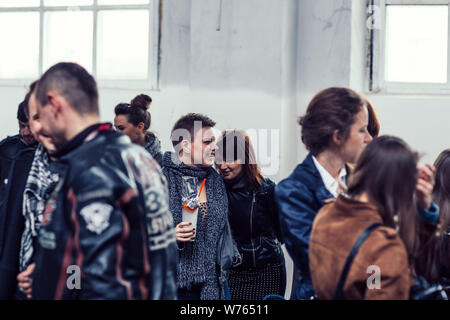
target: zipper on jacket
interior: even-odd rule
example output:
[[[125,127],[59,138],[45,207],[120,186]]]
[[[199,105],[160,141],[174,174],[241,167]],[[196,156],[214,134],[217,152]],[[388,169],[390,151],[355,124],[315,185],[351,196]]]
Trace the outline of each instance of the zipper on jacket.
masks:
[[[250,223],[251,235],[250,233],[252,248],[253,260],[254,266],[256,269],[256,264],[255,249],[253,239],[253,215],[254,205],[256,200],[255,196],[255,192],[253,192],[252,204],[251,205]]]

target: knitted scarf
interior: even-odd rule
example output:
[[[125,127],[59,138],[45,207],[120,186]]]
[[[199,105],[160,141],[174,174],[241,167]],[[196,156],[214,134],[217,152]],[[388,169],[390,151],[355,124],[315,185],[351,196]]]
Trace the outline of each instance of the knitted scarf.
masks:
[[[207,214],[204,228],[200,217],[197,221],[195,241],[184,243],[184,248],[178,251],[179,255],[179,260],[177,268],[177,284],[178,288],[190,288],[195,284],[203,284],[200,296],[201,300],[215,300],[220,298],[220,290],[218,280],[218,274],[216,266],[217,247],[220,233],[224,226],[228,211],[228,203],[225,186],[221,178],[218,174],[212,167],[206,168],[190,167],[178,160],[174,153],[166,152],[163,157],[163,172],[168,181],[170,201],[170,210],[173,216],[175,226],[182,222],[182,199],[183,176],[197,177],[199,184],[206,177]]]
[[[25,227],[21,238],[20,261],[20,271],[24,271],[32,261],[34,250],[34,242],[38,234],[43,212],[45,207],[45,202],[49,198],[59,179],[58,174],[50,172],[50,164],[48,154],[41,143],[36,150],[24,191],[23,200],[23,213],[25,220]]]
[[[151,132],[147,132],[146,137],[146,143],[144,147],[152,156],[158,163],[161,167],[162,165],[162,160],[161,145],[160,141],[156,136],[155,134]]]

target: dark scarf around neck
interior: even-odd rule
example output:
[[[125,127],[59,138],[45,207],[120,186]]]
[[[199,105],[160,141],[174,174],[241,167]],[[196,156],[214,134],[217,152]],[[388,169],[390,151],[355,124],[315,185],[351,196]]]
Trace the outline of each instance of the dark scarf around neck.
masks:
[[[182,181],[184,176],[197,177],[200,183],[206,177],[207,214],[205,226],[206,230],[203,229],[201,215],[197,221],[195,242],[186,242],[183,249],[179,251],[179,261],[177,269],[177,286],[180,288],[189,288],[193,285],[198,284],[203,284],[201,292],[201,300],[212,300],[220,298],[220,291],[216,267],[217,245],[220,233],[223,229],[228,213],[228,203],[225,186],[221,178],[213,168],[201,168],[188,166],[180,161],[173,152],[165,152],[163,159],[163,172],[168,180],[170,201],[170,210],[173,216],[175,226],[182,222]]]

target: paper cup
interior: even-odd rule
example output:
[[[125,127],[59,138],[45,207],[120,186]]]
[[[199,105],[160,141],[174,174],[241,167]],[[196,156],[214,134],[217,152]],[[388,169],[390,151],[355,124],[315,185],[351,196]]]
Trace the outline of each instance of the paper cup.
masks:
[[[182,210],[182,221],[185,222],[190,222],[192,227],[196,229],[198,216],[198,208],[194,211],[190,211],[183,209]],[[194,229],[194,237],[195,239],[196,232]]]

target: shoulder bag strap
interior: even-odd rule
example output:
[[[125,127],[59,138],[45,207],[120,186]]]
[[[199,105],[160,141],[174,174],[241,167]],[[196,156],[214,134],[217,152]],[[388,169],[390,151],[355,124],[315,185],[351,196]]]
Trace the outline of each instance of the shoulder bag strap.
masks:
[[[373,224],[366,229],[364,231],[359,237],[352,249],[347,259],[340,277],[333,299],[337,300],[341,299],[342,295],[343,288],[349,272],[353,261],[360,247],[370,234],[370,233],[378,227],[382,226],[382,224],[377,223]]]

